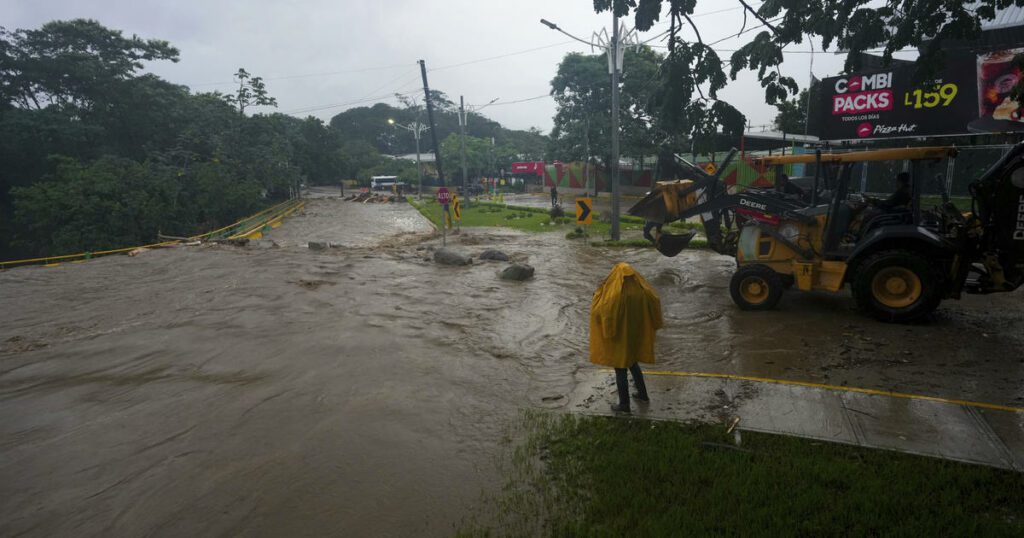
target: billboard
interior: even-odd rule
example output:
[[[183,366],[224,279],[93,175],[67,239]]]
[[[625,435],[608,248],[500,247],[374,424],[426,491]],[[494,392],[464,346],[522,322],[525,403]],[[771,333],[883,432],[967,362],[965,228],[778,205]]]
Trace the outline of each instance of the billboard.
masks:
[[[951,57],[937,80],[927,85],[915,84],[913,67],[895,67],[885,70],[857,73],[823,79],[817,89],[819,102],[819,137],[826,140],[914,137],[1019,131],[1024,132],[1021,104],[1009,98],[1009,92],[1022,77],[1020,58],[1024,58],[1024,48],[990,52],[978,55],[962,55]]]

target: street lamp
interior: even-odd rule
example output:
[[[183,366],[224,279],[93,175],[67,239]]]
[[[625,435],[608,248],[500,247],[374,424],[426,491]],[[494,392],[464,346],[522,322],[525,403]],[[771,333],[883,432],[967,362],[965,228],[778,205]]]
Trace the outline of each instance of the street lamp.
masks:
[[[467,171],[465,149],[465,129],[468,118],[463,96],[460,96],[460,105],[457,116],[458,115],[460,131],[460,147],[462,171],[462,187],[464,193],[467,188]],[[496,102],[500,98],[494,98],[486,104],[475,108],[471,104],[469,112],[477,112]]]
[[[604,50],[607,56],[612,87],[611,95],[612,99],[611,108],[612,153],[611,157],[612,175],[612,207],[611,240],[620,240],[620,221],[619,146],[619,76],[622,69],[624,51],[627,46],[639,46],[636,30],[626,28],[624,24],[620,27],[617,16],[612,8],[613,22],[612,34],[609,38],[606,30],[602,29],[600,33],[594,32],[591,41],[586,41],[563,30],[556,24],[544,19],[539,20],[542,24],[575,40],[590,46],[592,50],[597,49]]]
[[[422,188],[423,178],[420,155],[420,141],[422,133],[430,127],[417,121],[406,125],[398,123],[393,119],[389,117],[388,122],[392,126],[402,128],[412,132],[415,140],[416,148],[416,160],[418,175],[418,198],[422,199]]]

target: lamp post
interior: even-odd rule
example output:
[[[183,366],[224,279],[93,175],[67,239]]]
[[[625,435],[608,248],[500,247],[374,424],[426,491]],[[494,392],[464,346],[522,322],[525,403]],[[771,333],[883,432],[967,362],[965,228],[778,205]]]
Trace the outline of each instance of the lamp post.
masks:
[[[467,182],[468,178],[466,161],[465,144],[465,128],[468,122],[468,114],[473,112],[477,112],[496,102],[500,98],[494,98],[486,104],[475,108],[471,104],[468,112],[464,102],[464,97],[460,95],[460,106],[457,114],[459,119],[460,135],[460,146],[462,173],[462,188],[464,193],[467,188]]]
[[[611,239],[616,241],[620,239],[620,192],[619,169],[619,76],[622,70],[624,51],[627,46],[640,46],[635,29],[620,28],[617,17],[612,9],[613,20],[612,34],[609,38],[606,30],[602,29],[600,33],[594,32],[591,42],[577,37],[565,31],[553,23],[544,19],[539,20],[542,24],[571,38],[590,46],[592,50],[597,49],[603,50],[607,54],[609,70],[611,77],[611,120],[612,142],[611,146],[612,188],[612,206]]]
[[[417,121],[407,125],[399,124],[393,119],[388,118],[388,123],[393,126],[402,128],[412,132],[415,140],[416,148],[416,162],[418,174],[418,199],[422,199],[422,171],[420,159],[420,139],[423,132],[430,127]]]

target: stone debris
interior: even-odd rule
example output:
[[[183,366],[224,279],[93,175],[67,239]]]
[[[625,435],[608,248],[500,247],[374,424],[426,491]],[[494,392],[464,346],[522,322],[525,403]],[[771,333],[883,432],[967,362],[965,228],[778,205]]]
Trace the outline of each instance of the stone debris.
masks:
[[[535,271],[532,266],[524,264],[512,264],[504,269],[500,274],[500,278],[504,280],[509,280],[524,281],[533,277]]]
[[[393,194],[367,193],[359,193],[350,195],[344,197],[343,200],[348,201],[364,203],[391,203],[402,200],[400,197]]]
[[[502,261],[506,261],[506,262],[510,260],[509,256],[503,252],[493,249],[489,249],[482,252],[478,257],[479,259],[484,260]]]
[[[464,265],[468,265],[472,263],[472,258],[461,253],[446,248],[442,248],[434,251],[434,261],[437,263],[447,265],[456,265],[460,266]]]

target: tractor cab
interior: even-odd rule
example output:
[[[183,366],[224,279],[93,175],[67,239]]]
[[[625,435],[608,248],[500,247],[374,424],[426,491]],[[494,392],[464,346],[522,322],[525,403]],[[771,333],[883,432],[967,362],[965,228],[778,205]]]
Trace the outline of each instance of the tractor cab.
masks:
[[[949,201],[948,185],[935,183],[958,153],[953,147],[927,147],[923,148],[898,148],[830,154],[813,154],[767,157],[754,160],[755,165],[776,168],[776,177],[784,165],[798,164],[815,165],[809,204],[800,212],[806,215],[823,216],[822,256],[827,259],[845,260],[880,240],[897,237],[908,238],[917,235],[919,228],[941,236],[951,215],[960,220],[959,212]],[[885,163],[887,169],[892,170],[888,197],[876,197],[863,192],[864,182],[860,183],[861,192],[854,192],[855,172],[860,172],[867,163]],[[902,163],[901,171],[894,170],[893,163]],[[939,194],[927,197],[926,192]]]

